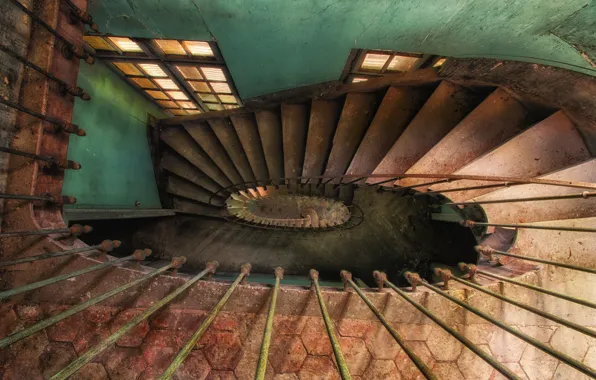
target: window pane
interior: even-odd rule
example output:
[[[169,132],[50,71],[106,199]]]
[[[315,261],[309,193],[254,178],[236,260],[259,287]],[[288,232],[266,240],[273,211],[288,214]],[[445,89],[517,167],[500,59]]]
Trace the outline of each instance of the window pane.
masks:
[[[357,83],[364,82],[368,81],[368,78],[362,77],[353,77],[351,81],[351,83]]]
[[[387,70],[394,71],[408,71],[412,66],[419,58],[415,57],[402,56],[398,56],[396,55],[391,61],[387,68]]]
[[[181,108],[186,109],[196,109],[197,107],[194,103],[189,101],[185,102],[179,101],[178,103]]]
[[[97,50],[100,50],[115,51],[115,50],[103,37],[95,36],[84,36],[84,41],[92,47]]]
[[[211,110],[216,111],[223,110],[223,106],[219,104],[215,104],[207,103],[207,107]]]
[[[139,65],[147,74],[148,75],[152,77],[167,77],[167,74],[163,71],[159,65],[155,64],[140,63]]]
[[[383,54],[379,54],[367,53],[363,62],[361,66],[362,69],[373,70],[381,70],[389,58],[389,55]]]
[[[171,101],[159,101],[158,103],[164,107],[167,108],[178,108],[178,106],[175,102]]]
[[[210,46],[207,42],[201,41],[183,41],[184,45],[193,56],[214,56],[213,52]]]
[[[447,58],[442,58],[438,60],[433,66],[433,67],[437,68],[435,67],[439,67],[441,66],[445,63],[446,59]]]
[[[228,84],[227,83],[223,83],[211,82],[210,84],[214,91],[214,92],[219,93],[231,93],[231,90]]]
[[[179,90],[179,87],[170,79],[155,79],[155,81],[162,89],[169,90]]]
[[[165,93],[161,91],[155,91],[147,90],[146,92],[152,97],[155,99],[165,99],[163,100],[169,99]]]
[[[173,114],[177,116],[187,115],[186,111],[179,109],[170,109],[169,111]]]
[[[210,94],[202,94],[200,93],[198,94],[202,101],[207,102],[218,102],[217,98],[214,95]]]
[[[200,92],[211,92],[211,90],[207,84],[206,82],[202,82],[190,81],[188,82],[195,91]]]
[[[192,115],[196,114],[200,114],[201,112],[201,110],[197,109],[193,110],[186,110],[188,114]]]
[[[139,76],[144,75],[137,68],[134,64],[130,63],[118,62],[112,62],[113,66],[114,65],[126,75]]]
[[[146,78],[129,78],[135,83],[142,88],[149,89],[153,89],[157,88],[153,82]]]
[[[178,41],[174,40],[153,40],[165,54],[178,55],[186,55],[186,53],[184,49],[180,43]]]
[[[227,104],[223,106],[225,107],[223,108],[228,109],[232,109],[239,108],[239,106],[237,105],[233,105]]]
[[[235,96],[231,95],[218,95],[218,96],[221,101],[221,102],[226,103],[236,104],[237,102]]]
[[[172,99],[177,100],[188,100],[188,98],[183,92],[179,91],[167,91],[167,93]]]
[[[129,38],[123,37],[108,37],[118,48],[124,52],[143,52],[143,51],[140,46]]]
[[[196,67],[190,66],[176,66],[177,69],[182,75],[185,79],[203,79],[199,71]]]
[[[201,67],[204,77],[211,81],[226,81],[226,78],[224,73],[222,69],[218,68],[210,67]]]

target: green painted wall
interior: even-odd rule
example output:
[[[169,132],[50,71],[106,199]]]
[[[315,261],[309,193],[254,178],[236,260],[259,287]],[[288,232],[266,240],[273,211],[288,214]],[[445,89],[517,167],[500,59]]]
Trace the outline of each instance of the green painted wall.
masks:
[[[151,160],[146,130],[146,121],[149,113],[157,117],[164,116],[158,107],[139,94],[135,90],[104,64],[98,62],[93,65],[81,64],[78,80],[78,85],[90,94],[92,100],[87,102],[77,99],[74,106],[73,122],[86,130],[88,136],[82,137],[72,136],[69,143],[68,158],[81,163],[82,169],[78,171],[66,171],[62,193],[74,196],[79,200],[74,207],[85,208],[89,207],[112,208],[135,208],[134,201],[139,201],[142,208],[161,208]]]
[[[241,96],[247,98],[288,88],[338,79],[351,48],[375,48],[463,57],[489,57],[542,63],[596,75],[596,71],[570,43],[579,40],[593,44],[596,39],[596,30],[593,26],[596,10],[591,0],[547,1],[543,0],[316,0],[91,0],[89,10],[102,32],[136,37],[157,38],[214,39],[218,42]],[[559,34],[552,33],[560,26]]]

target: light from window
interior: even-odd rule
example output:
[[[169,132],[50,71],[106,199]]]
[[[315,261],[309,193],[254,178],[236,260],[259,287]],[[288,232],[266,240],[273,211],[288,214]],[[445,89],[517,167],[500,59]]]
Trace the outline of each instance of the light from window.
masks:
[[[207,103],[207,107],[211,110],[216,111],[223,110],[223,106],[219,104],[215,104]]]
[[[192,115],[196,114],[200,114],[201,112],[202,111],[198,109],[194,109],[192,110],[186,110],[188,114]]]
[[[161,91],[157,91],[147,90],[146,92],[152,97],[155,99],[160,100],[167,100],[169,99],[167,95],[163,92]]]
[[[183,43],[190,53],[194,56],[215,56],[208,42],[200,41],[183,41]]]
[[[178,108],[178,106],[175,102],[171,101],[166,101],[160,100],[162,101],[158,101],[159,104],[166,108]]]
[[[210,82],[211,86],[216,93],[231,93],[231,90],[228,84],[226,83],[219,83]]]
[[[237,102],[235,96],[231,95],[218,95],[218,96],[222,103],[227,103],[236,104]]]
[[[138,65],[145,71],[150,77],[162,77],[164,78],[169,76],[162,70],[162,69],[159,65],[155,64],[152,64],[142,63]]]
[[[143,52],[143,51],[140,46],[129,38],[123,37],[108,37],[112,43],[114,43],[118,48],[124,52]]]
[[[194,103],[189,101],[183,102],[184,101],[179,101],[178,103],[181,108],[186,109],[195,109],[197,108],[195,104]]]
[[[164,54],[173,55],[186,55],[186,52],[180,43],[176,40],[154,40],[154,41],[164,53]]]
[[[196,92],[204,92],[209,93],[212,91],[211,90],[206,82],[188,81],[188,82],[191,86]]]
[[[155,79],[155,81],[162,89],[167,90],[179,90],[179,87],[170,79]]]
[[[381,54],[367,53],[361,65],[361,68],[367,70],[381,70],[384,66],[390,56],[386,54]]]
[[[210,94],[204,94],[200,93],[198,94],[202,101],[207,102],[217,102],[217,98],[214,95]]]
[[[103,37],[95,36],[84,36],[84,41],[96,50],[100,50],[115,51],[116,49],[106,41]]]
[[[146,78],[129,78],[133,81],[140,87],[146,89],[153,89],[157,88],[154,83],[150,80]]]
[[[167,111],[169,111],[173,114],[177,116],[187,115],[186,111],[179,109],[170,109]]]
[[[167,91],[167,93],[172,99],[177,100],[188,100],[188,98],[183,92],[179,91]]]
[[[196,67],[188,66],[176,66],[177,69],[185,79],[203,79],[199,71]]]
[[[419,58],[415,57],[403,56],[395,55],[387,67],[387,70],[392,71],[408,71],[414,64]]]
[[[206,79],[210,80],[211,81],[226,81],[226,78],[224,73],[222,69],[218,68],[210,67],[201,67],[201,69]]]
[[[238,107],[240,106],[236,105],[225,104],[224,107],[226,109],[231,109],[240,108]]]
[[[141,76],[142,74],[133,63],[115,62],[113,62],[114,65],[125,74],[127,75],[136,76]]]
[[[433,67],[437,68],[435,67],[439,67],[441,66],[445,63],[446,59],[447,58],[442,58],[438,60],[433,66]]]
[[[368,78],[362,77],[354,77],[351,79],[351,83],[357,83],[364,82],[368,81]]]

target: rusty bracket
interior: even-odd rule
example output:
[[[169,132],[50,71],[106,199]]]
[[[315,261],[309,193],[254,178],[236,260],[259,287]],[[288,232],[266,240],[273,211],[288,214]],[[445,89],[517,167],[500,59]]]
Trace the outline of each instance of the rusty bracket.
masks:
[[[437,268],[435,268],[434,273],[435,275],[440,276],[443,282],[443,289],[448,291],[449,287],[449,280],[451,279],[452,275],[451,271],[447,269]]]
[[[345,292],[349,290],[350,287],[348,282],[353,280],[352,273],[346,270],[342,270],[340,273],[340,277],[342,278],[344,287],[343,286],[343,291]]]
[[[422,280],[418,273],[408,271],[406,272],[405,272],[404,276],[408,282],[411,285],[413,293],[414,291],[415,293],[417,289],[417,285],[422,284]]]
[[[100,247],[99,250],[105,253],[107,252],[111,252],[115,249],[120,247],[122,244],[122,242],[118,240],[105,240],[100,243]]]
[[[132,256],[134,257],[136,261],[135,265],[135,269],[139,269],[141,261],[145,260],[146,257],[151,255],[152,254],[152,250],[148,249],[138,249],[133,252]]]
[[[460,221],[460,223],[461,226],[471,228],[476,226],[476,222],[471,220],[464,220]]]
[[[172,269],[171,276],[176,277],[178,273],[178,269],[184,264],[187,262],[186,257],[182,256],[175,256],[177,257],[173,257],[171,261]]]
[[[375,279],[377,283],[379,293],[380,292],[382,292],[384,288],[385,282],[387,281],[387,277],[386,273],[379,271],[375,270],[374,272],[373,270],[373,276]]]
[[[71,236],[77,237],[85,233],[90,233],[93,229],[92,227],[87,225],[83,226],[79,224],[72,225],[74,226],[69,227],[69,229]]]
[[[479,253],[486,257],[491,263],[495,263],[499,265],[503,265],[501,262],[500,258],[501,257],[496,254],[496,250],[488,246],[483,246],[477,245],[479,246],[475,246],[475,250]]]
[[[74,24],[80,22],[86,25],[89,25],[90,29],[99,34],[99,29],[97,24],[93,22],[92,16],[88,13],[80,9],[73,4],[72,7],[68,13],[69,23]]]
[[[319,273],[317,270],[313,269],[312,268],[309,272],[309,277],[311,281],[311,290],[314,290],[314,282],[319,280]]]
[[[274,275],[276,279],[283,279],[284,271],[285,270],[281,267],[276,267],[274,271]]]
[[[216,261],[211,261],[206,264],[206,268],[210,270],[209,271],[207,274],[207,278],[206,281],[211,281],[213,277],[213,273],[214,275],[216,272],[216,270],[219,265],[220,264]]]
[[[246,263],[242,265],[240,269],[240,273],[244,275],[243,276],[241,284],[244,285],[246,284],[247,278],[250,274],[251,269],[251,265],[250,263]]]
[[[47,130],[55,132],[63,132],[71,134],[75,134],[79,136],[86,136],[86,131],[80,128],[78,125],[67,122],[51,122],[52,127],[47,129]]]
[[[458,265],[459,269],[463,271],[467,271],[469,275],[468,279],[473,282],[476,282],[475,277],[477,273],[478,269],[478,267],[474,264],[467,264],[463,262],[459,262]]]
[[[62,196],[53,196],[47,193],[45,193],[40,196],[46,199],[42,202],[48,204],[52,204],[60,206],[63,205],[71,204],[75,204],[77,201],[76,197],[64,195]]]

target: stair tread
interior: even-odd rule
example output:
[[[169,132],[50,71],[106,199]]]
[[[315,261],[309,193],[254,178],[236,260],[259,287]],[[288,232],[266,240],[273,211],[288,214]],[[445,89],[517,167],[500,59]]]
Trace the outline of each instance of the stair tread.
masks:
[[[561,110],[523,132],[454,173],[457,174],[519,177],[522,178],[532,178],[580,163],[589,159],[590,155],[581,137],[573,124]],[[478,181],[463,180],[432,186],[432,190],[438,191],[463,187],[486,185],[492,183],[488,181]],[[492,192],[496,189],[480,189],[467,191],[447,193],[445,195],[452,200],[458,202]]]
[[[209,120],[209,124],[230,158],[237,171],[241,176],[244,182],[255,181],[256,179],[242,146],[242,145],[230,120],[226,118],[227,119],[219,119]]]
[[[215,196],[210,200],[213,194],[196,185],[177,176],[169,176],[167,184],[167,192],[169,193],[200,202],[217,206],[223,206],[224,202],[223,198]]]
[[[522,131],[528,122],[528,113],[525,107],[502,89],[497,89],[490,95],[405,173],[452,173]],[[428,181],[423,179],[407,178],[397,182],[401,186],[410,186]]]
[[[314,99],[311,104],[311,110],[305,152],[303,171],[303,176],[308,177],[312,177],[321,176],[325,168],[325,165],[332,145],[332,141],[339,118],[342,104],[339,100],[322,100]]]
[[[281,108],[284,164],[284,176],[287,178],[301,177],[304,160],[306,141],[308,129],[308,116],[309,108],[307,104],[282,104]]]
[[[283,142],[281,122],[279,114],[276,110],[263,110],[255,112],[256,121],[264,153],[265,159],[269,173],[269,178],[274,179],[284,178],[283,153]]]
[[[253,114],[249,115],[243,115],[233,116],[230,118],[249,162],[256,179],[261,180],[269,179],[269,174],[258,130]]]
[[[427,99],[430,94],[431,89],[426,87],[390,87],[387,91],[350,164],[346,174],[370,174],[380,162]]]
[[[210,216],[223,217],[228,212],[224,210],[226,209],[216,207],[193,201],[192,200],[178,197],[173,197],[173,207],[178,213],[193,214],[197,215]]]
[[[162,168],[176,175],[194,183],[199,186],[212,193],[218,192],[221,188],[215,181],[201,171],[195,166],[182,157],[177,155],[177,154],[165,151],[162,156],[161,164]],[[227,194],[220,192],[219,195],[225,196]]]
[[[397,173],[404,173],[422,157],[480,103],[482,97],[462,86],[459,86],[447,81],[442,81],[398,139],[375,169],[372,174]],[[371,183],[382,180],[377,178],[367,181]]]

